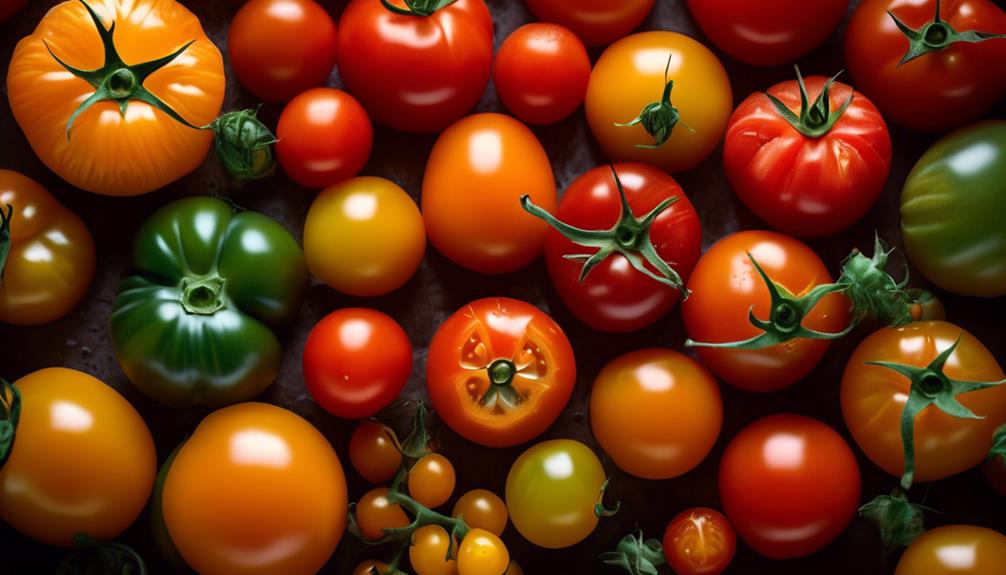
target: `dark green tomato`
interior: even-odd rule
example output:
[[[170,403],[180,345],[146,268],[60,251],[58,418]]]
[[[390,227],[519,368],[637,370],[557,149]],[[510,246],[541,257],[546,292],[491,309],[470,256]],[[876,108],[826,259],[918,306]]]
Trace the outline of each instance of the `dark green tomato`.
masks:
[[[1002,223],[1006,210],[1006,121],[987,121],[970,125],[940,139],[921,158],[908,176],[901,198],[902,229],[909,258],[924,276],[943,289],[963,295],[991,297],[1006,295],[1006,226]]]
[[[281,354],[280,343],[270,327],[295,316],[309,275],[300,247],[289,233],[273,220],[259,213],[235,210],[223,201],[207,197],[181,199],[158,210],[139,229],[132,258],[136,274],[123,281],[111,315],[111,334],[117,356],[124,372],[141,391],[167,405],[181,407],[196,405],[216,407],[250,399],[263,391],[277,376]]]

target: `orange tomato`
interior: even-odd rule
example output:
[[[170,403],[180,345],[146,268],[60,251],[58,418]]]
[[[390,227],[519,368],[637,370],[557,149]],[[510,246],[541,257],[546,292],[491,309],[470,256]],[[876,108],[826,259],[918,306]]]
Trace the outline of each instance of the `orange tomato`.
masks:
[[[400,506],[392,503],[388,500],[389,489],[381,487],[373,489],[365,494],[356,505],[355,510],[358,525],[362,534],[369,540],[378,540],[384,537],[384,529],[407,527],[410,523],[408,518]]]
[[[505,575],[510,562],[510,558],[508,549],[498,536],[483,529],[473,528],[467,534],[462,541],[457,552],[458,557],[457,561],[459,575]]]
[[[1006,536],[991,529],[968,525],[950,525],[929,530],[911,543],[898,562],[895,575],[1001,575],[1003,567],[1006,563]]]
[[[421,504],[431,509],[443,505],[452,496],[456,482],[456,477],[454,467],[448,459],[441,454],[433,453],[425,456],[413,465],[408,474],[408,491],[410,496]]]
[[[391,429],[375,420],[363,420],[357,427],[350,438],[349,447],[349,457],[352,465],[363,478],[372,483],[380,483],[390,480],[401,467],[402,455],[393,439],[394,433]]]
[[[476,489],[466,493],[459,498],[453,509],[452,516],[462,518],[469,527],[482,529],[498,536],[502,535],[508,521],[508,512],[504,501],[496,494],[483,489]]]
[[[417,575],[458,575],[458,565],[455,558],[447,559],[451,545],[450,536],[442,526],[432,524],[421,527],[413,532],[409,549],[409,560],[413,569]],[[453,549],[456,557],[457,549],[456,543]]]

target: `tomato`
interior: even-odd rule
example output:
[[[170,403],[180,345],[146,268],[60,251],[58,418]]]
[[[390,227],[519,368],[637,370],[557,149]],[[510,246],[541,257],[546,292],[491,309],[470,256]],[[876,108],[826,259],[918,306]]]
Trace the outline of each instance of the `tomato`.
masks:
[[[575,32],[588,46],[597,46],[607,44],[627,34],[642,23],[654,5],[654,0],[527,0],[528,8],[541,20],[560,24]]]
[[[684,474],[700,463],[712,448],[719,434],[722,421],[722,407],[719,389],[713,376],[695,361],[678,352],[667,349],[645,349],[622,355],[607,364],[594,380],[590,400],[590,424],[598,443],[619,467],[630,474],[647,479],[667,479]]]
[[[163,508],[167,532],[188,565],[201,574],[314,574],[323,566],[337,546],[346,525],[347,487],[339,458],[323,435],[305,420],[284,409],[264,403],[242,403],[213,412],[203,420],[178,451],[164,483]]]
[[[856,515],[861,487],[859,469],[852,451],[838,433],[819,421],[800,415],[774,415],[757,420],[739,432],[726,448],[719,470],[719,492],[725,512],[742,540],[757,553],[772,559],[801,557],[821,549],[841,533]]]
[[[130,403],[111,387],[84,372],[58,367],[35,371],[16,381],[21,397],[20,418],[9,459],[0,469],[0,519],[27,536],[47,544],[62,547],[72,547],[75,534],[83,534],[100,541],[113,540],[135,521],[142,511],[151,492],[156,472],[155,445],[146,424]],[[6,389],[0,391],[7,398]]]
[[[926,278],[946,290],[969,296],[996,297],[1006,295],[1006,230],[1001,224],[1001,214],[1006,212],[1006,190],[1002,184],[1006,179],[1006,121],[986,121],[961,129],[939,140],[920,158],[908,176],[901,197],[901,224],[905,245],[910,261]]]
[[[440,506],[447,502],[453,493],[456,481],[456,477],[454,467],[448,459],[441,454],[433,453],[423,457],[413,465],[408,474],[408,487],[409,495],[421,504],[432,509]]]
[[[994,530],[982,527],[967,525],[949,525],[930,530],[919,537],[908,547],[897,564],[895,575],[998,575],[1006,563],[1006,536]]]
[[[0,257],[0,321],[17,325],[37,325],[53,321],[65,315],[83,299],[94,277],[95,251],[92,235],[82,220],[59,202],[39,184],[17,172],[0,169],[0,251],[5,244],[10,247],[5,261]]]
[[[36,154],[53,171],[74,186],[92,192],[117,196],[143,194],[166,185],[201,166],[213,140],[212,132],[191,127],[207,125],[217,117],[223,101],[225,85],[223,61],[219,50],[206,36],[197,17],[175,0],[139,0],[131,2],[92,0],[88,3],[67,1],[57,5],[44,16],[35,31],[17,44],[8,70],[7,89],[12,112]],[[155,74],[140,65],[168,56],[170,64],[158,63]],[[178,113],[189,126],[168,115]],[[94,77],[80,70],[101,70]],[[108,29],[115,24],[114,42]],[[81,74],[92,77],[94,85]]]
[[[522,569],[518,563],[512,560],[508,569],[505,573],[505,575],[525,575]]]
[[[488,298],[474,301],[452,315],[440,326],[429,346],[426,379],[430,399],[438,416],[456,432],[471,441],[491,447],[508,447],[528,441],[539,435],[554,422],[570,398],[576,379],[576,369],[572,347],[558,324],[546,314],[528,303],[507,298]]]
[[[349,91],[358,97],[377,122],[399,130],[428,133],[439,132],[463,116],[478,103],[487,85],[491,70],[493,49],[493,27],[490,13],[483,0],[458,0],[440,8],[433,8],[431,0],[390,0],[395,7],[408,13],[400,14],[385,7],[380,0],[351,0],[340,18],[339,55],[339,73]]]
[[[373,489],[365,494],[356,505],[355,510],[358,525],[362,534],[369,540],[378,540],[384,536],[384,529],[400,528],[408,526],[410,522],[404,511],[397,505],[390,502],[388,498],[389,490],[383,487]]]
[[[385,563],[373,560],[365,560],[357,565],[353,572],[353,575],[373,575],[375,568],[378,573],[384,573],[384,570],[388,569],[389,565]]]
[[[655,31],[634,34],[618,41],[606,49],[593,68],[585,100],[585,108],[590,129],[605,155],[612,161],[635,161],[647,163],[672,173],[688,170],[702,162],[721,143],[733,105],[730,83],[723,66],[712,52],[696,40],[677,32]],[[654,124],[651,130],[646,129],[648,124]]]
[[[423,180],[421,204],[429,239],[438,250],[457,264],[479,272],[497,274],[514,271],[526,265],[540,253],[548,227],[522,210],[519,199],[527,194],[536,204],[551,212],[556,206],[556,189],[549,159],[534,134],[520,122],[502,114],[486,113],[465,117],[442,133],[432,149]]]
[[[968,31],[1006,34],[1006,14],[990,0],[935,0],[864,0],[850,18],[845,34],[845,60],[858,87],[871,98],[887,119],[914,130],[932,132],[943,132],[962,125],[983,115],[1006,95],[1006,42],[996,39],[977,42],[955,41],[955,34]],[[895,20],[922,34],[916,43],[918,56],[904,63],[910,51],[909,37],[895,24]],[[941,7],[939,23],[934,23],[937,5]]]
[[[867,364],[874,361],[890,362],[923,368],[960,339],[942,370],[950,379],[977,382],[996,382],[1005,377],[994,356],[979,340],[963,329],[945,321],[912,323],[898,328],[883,328],[866,338],[849,359],[841,384],[841,401],[843,416],[853,438],[871,461],[893,475],[902,475],[905,465],[903,441],[901,433],[902,415],[910,396],[924,392],[925,381],[913,384],[905,375],[887,367]],[[984,460],[990,449],[994,430],[1006,421],[1006,385],[962,394],[957,397],[961,405],[979,415],[982,419],[960,418],[944,412],[937,406],[926,407],[914,417],[914,477],[921,482],[938,480],[974,467]]]
[[[323,7],[313,0],[248,0],[235,14],[229,28],[227,46],[232,68],[241,84],[258,97],[269,102],[284,102],[310,88],[324,84],[335,66],[337,58],[337,34],[336,25]]]
[[[605,473],[596,455],[584,444],[569,438],[540,442],[523,452],[513,464],[507,477],[505,493],[506,502],[513,524],[523,537],[535,545],[550,549],[569,547],[583,540],[593,531],[599,521],[594,508],[600,500],[605,479]]]
[[[578,38],[568,29],[556,24],[532,23],[518,28],[504,41],[496,57],[493,74],[497,93],[503,105],[522,121],[532,124],[551,124],[566,118],[583,103],[591,70],[591,64],[585,48]]]
[[[431,524],[419,528],[413,533],[409,550],[409,560],[416,575],[458,575],[458,566],[455,558],[447,559],[451,544],[450,537],[443,527]],[[454,554],[458,553],[455,547]]]
[[[386,426],[375,420],[365,420],[360,422],[352,434],[349,444],[349,458],[355,470],[365,479],[371,483],[381,483],[392,479],[401,466],[402,455],[395,443],[393,432]]]
[[[744,0],[688,0],[688,6],[692,16],[707,37],[720,49],[739,61],[756,66],[772,66],[790,63],[817,47],[835,30],[846,14],[849,0],[818,0],[809,8],[804,0],[770,0],[754,3]]]
[[[367,162],[371,152],[373,137],[372,127],[367,113],[355,98],[346,92],[332,88],[314,88],[301,93],[286,105],[278,121],[276,150],[279,161],[287,175],[300,185],[311,188],[324,188],[341,182],[356,175]]]
[[[392,402],[402,391],[412,372],[412,348],[406,333],[394,319],[379,311],[363,308],[346,308],[329,314],[314,327],[308,337],[303,354],[303,367],[305,384],[315,401],[329,412],[341,418],[358,419],[372,416]]]
[[[877,200],[888,177],[891,158],[891,142],[884,119],[870,101],[847,85],[817,75],[803,80],[797,69],[798,78],[775,85],[766,92],[752,94],[738,106],[730,120],[724,146],[724,167],[732,188],[745,205],[773,227],[783,232],[802,237],[831,235],[850,226],[862,217]]]
[[[458,551],[458,575],[505,575],[510,562],[509,551],[497,535],[483,529],[473,528],[467,534],[462,541]]]
[[[679,575],[719,575],[728,567],[733,558],[736,547],[736,535],[729,521],[719,512],[706,508],[694,508],[680,513],[668,525],[663,536],[663,546],[666,559],[673,571]]]
[[[456,502],[452,512],[452,516],[462,518],[469,527],[482,529],[498,536],[502,535],[508,521],[508,512],[504,501],[494,493],[483,489],[475,489],[464,494]]]

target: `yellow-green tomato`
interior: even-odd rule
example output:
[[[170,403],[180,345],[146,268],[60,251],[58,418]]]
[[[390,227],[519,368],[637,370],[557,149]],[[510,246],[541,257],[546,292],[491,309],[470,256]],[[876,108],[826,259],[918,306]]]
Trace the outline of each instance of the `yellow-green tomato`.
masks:
[[[342,292],[357,296],[377,296],[393,291],[409,280],[419,267],[425,251],[426,239],[423,219],[415,202],[401,187],[386,179],[375,177],[356,177],[325,189],[316,197],[307,215],[304,231],[304,254],[310,271],[324,283]]]

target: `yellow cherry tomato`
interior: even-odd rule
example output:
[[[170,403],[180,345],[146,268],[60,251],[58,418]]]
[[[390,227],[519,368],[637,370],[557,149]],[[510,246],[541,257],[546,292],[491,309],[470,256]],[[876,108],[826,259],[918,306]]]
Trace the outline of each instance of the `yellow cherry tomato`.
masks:
[[[474,528],[469,531],[463,540],[458,551],[458,569],[459,575],[504,575],[508,568],[510,561],[508,549],[497,535],[482,529]]]
[[[400,506],[394,504],[388,499],[389,489],[381,487],[373,489],[365,494],[356,505],[355,512],[358,525],[362,534],[369,540],[378,540],[385,536],[384,529],[402,528],[408,526],[410,521]]]
[[[1006,563],[1006,536],[994,530],[982,527],[967,525],[949,525],[927,531],[912,542],[900,558],[894,575],[1000,575]]]
[[[502,535],[508,520],[508,512],[504,501],[496,494],[483,489],[476,489],[466,493],[459,498],[453,509],[452,516],[462,518],[469,527],[483,529],[498,536]]]
[[[456,559],[446,559],[450,546],[450,537],[444,528],[437,525],[426,525],[413,532],[409,549],[409,560],[416,575],[458,575],[458,565]]]
[[[323,190],[313,202],[306,219],[304,231],[304,254],[311,272],[326,284],[344,293],[359,296],[377,296],[396,290],[412,277],[421,263],[425,250],[426,236],[422,217],[414,201],[402,188],[390,181],[376,177],[355,177]]]
[[[19,531],[43,543],[71,548],[75,534],[84,534],[98,540],[112,540],[132,524],[141,512],[152,490],[156,472],[156,456],[154,443],[146,424],[130,403],[112,388],[92,376],[76,370],[56,367],[36,371],[14,382],[22,395],[21,415],[10,457],[0,472],[0,518]]]
[[[433,453],[422,458],[409,470],[408,479],[408,488],[410,496],[423,505],[432,509],[444,504],[453,493],[456,481],[456,476],[454,468],[450,461],[442,455]]]
[[[523,570],[517,562],[511,562],[509,567],[505,574],[506,575],[524,575]]]

